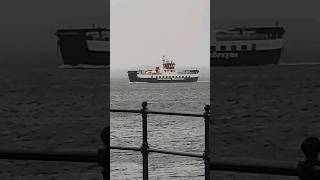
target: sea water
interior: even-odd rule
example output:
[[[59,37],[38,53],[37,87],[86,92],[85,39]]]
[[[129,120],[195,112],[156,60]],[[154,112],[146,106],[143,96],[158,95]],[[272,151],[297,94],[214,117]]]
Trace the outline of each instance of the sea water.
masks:
[[[209,92],[210,83],[206,81],[190,83],[129,83],[126,81],[111,80],[111,108],[116,109],[141,109],[141,102],[148,101],[148,110],[159,111],[182,112],[203,113],[205,105],[210,103]],[[150,148],[173,151],[197,153],[202,154],[204,150],[204,118],[170,116],[164,115],[148,115],[148,140]],[[202,158],[192,158],[169,155],[149,153],[149,175],[150,179],[203,179],[204,171],[204,166]],[[142,122],[140,114],[117,113],[111,113],[111,146],[123,146],[140,147],[142,140]],[[140,152],[112,150],[111,157],[111,179],[142,179],[142,157]]]

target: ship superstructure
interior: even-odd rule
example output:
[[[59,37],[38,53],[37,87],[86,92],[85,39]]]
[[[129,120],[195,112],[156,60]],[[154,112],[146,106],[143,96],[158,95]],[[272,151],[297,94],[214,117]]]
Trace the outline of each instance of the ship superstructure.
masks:
[[[235,28],[223,31],[219,30],[215,31],[214,35],[214,39],[211,43],[211,49],[210,53],[211,55],[210,62],[211,66],[244,66],[259,65],[278,64],[281,53],[284,46],[284,40],[283,36],[285,32],[284,28],[277,25],[276,26],[268,27],[249,27]]]
[[[110,33],[109,29],[103,28],[88,28],[86,29],[61,29],[57,30],[56,35],[59,38],[58,43],[62,57],[64,65],[110,65]]]
[[[162,58],[162,67],[155,67],[155,69],[143,70],[132,71],[128,71],[128,75],[130,83],[131,82],[141,82],[158,83],[162,83],[181,82],[196,82],[198,79],[199,74],[199,70],[195,69],[190,69],[181,71],[177,71],[175,68],[175,64],[173,61],[169,61],[164,55]]]

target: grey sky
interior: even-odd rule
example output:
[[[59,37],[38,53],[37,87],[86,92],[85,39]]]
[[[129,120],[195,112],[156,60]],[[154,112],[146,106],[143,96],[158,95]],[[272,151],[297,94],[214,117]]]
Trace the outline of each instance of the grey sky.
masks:
[[[190,67],[209,66],[210,12],[209,0],[111,0],[111,70],[133,68],[147,66],[161,65],[161,56],[166,55],[175,59],[176,67]]]
[[[91,27],[92,24],[98,24],[96,25],[106,27],[109,19],[108,14],[107,0],[30,0],[26,1],[10,0],[2,0],[0,4],[0,23],[1,31],[0,35],[1,41],[0,43],[1,47],[0,53],[10,52],[13,56],[12,52],[27,53],[33,53],[51,52],[51,54],[55,55],[56,47],[56,38],[54,34],[58,28],[72,28]]]
[[[114,61],[124,62],[123,60],[130,62],[144,59],[152,65],[159,63],[159,59],[162,54],[166,54],[175,58],[178,66],[183,62],[198,62],[201,64],[199,52],[208,50],[195,44],[201,44],[207,46],[202,42],[206,35],[205,23],[209,21],[206,17],[209,12],[208,4],[210,0],[111,0],[114,20],[111,28],[111,32],[114,36],[111,43],[112,48],[123,46],[111,53],[112,58],[116,56],[120,57],[119,53],[122,53],[123,58]],[[108,17],[108,0],[30,0],[26,1],[10,0],[2,0],[0,4],[0,24],[1,30],[0,37],[1,53],[6,52],[34,52],[50,52],[54,57],[56,49],[56,37],[53,35],[57,28],[84,27],[88,27],[92,24],[97,24],[100,26],[106,26]],[[221,19],[231,18],[234,19],[277,17],[291,18],[307,18],[320,19],[319,2],[316,0],[303,1],[297,0],[211,0],[212,5],[211,10],[214,18]],[[138,56],[136,53],[148,49],[155,49],[143,54]],[[198,35],[198,37],[192,36],[184,37],[187,31]],[[123,48],[130,46],[140,51],[128,50],[124,51]],[[183,28],[183,30],[172,30],[175,25]],[[121,37],[126,37],[123,42],[115,43]],[[181,47],[179,51],[173,51],[171,47]],[[152,33],[154,29],[159,31],[154,38]],[[148,31],[148,33],[139,33],[144,31]],[[191,47],[190,42],[196,47]],[[141,40],[142,34],[145,40]],[[132,41],[132,40],[140,38],[140,40]],[[184,16],[187,11],[189,15]],[[179,54],[183,51],[184,55]],[[190,47],[183,47],[181,44],[186,46]],[[168,38],[160,38],[164,36]],[[197,51],[199,54],[193,53]]]
[[[305,1],[297,0],[211,0],[211,8],[214,18],[220,19],[227,18],[236,18],[234,19],[241,18],[268,18],[272,17],[281,18],[309,18],[320,19],[320,13],[319,8],[320,2],[317,0],[309,0]]]

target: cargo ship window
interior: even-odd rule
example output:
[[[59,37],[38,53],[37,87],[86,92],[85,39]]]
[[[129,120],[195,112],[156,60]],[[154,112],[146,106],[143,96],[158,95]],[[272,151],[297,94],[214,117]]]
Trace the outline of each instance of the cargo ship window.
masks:
[[[236,51],[237,49],[238,48],[234,45],[232,45],[231,48],[232,51]]]
[[[220,46],[220,50],[223,51],[227,50],[226,49],[226,46]]]
[[[243,50],[247,50],[247,45],[242,45],[241,48]]]

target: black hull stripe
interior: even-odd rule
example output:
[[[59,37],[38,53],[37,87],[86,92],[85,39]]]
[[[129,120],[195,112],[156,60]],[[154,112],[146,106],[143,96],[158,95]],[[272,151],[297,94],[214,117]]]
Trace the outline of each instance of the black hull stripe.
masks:
[[[214,54],[211,54],[210,62],[210,66],[246,66],[263,65],[274,64],[278,64],[281,55],[282,49],[276,49],[274,50],[253,51],[220,51],[214,53],[216,53],[214,57],[211,56]]]
[[[189,79],[189,77],[182,80],[173,80],[175,79],[169,80],[160,80],[156,78],[140,78],[137,76],[137,72],[135,71],[130,71],[128,72],[129,82],[139,82],[156,83],[175,83],[192,82],[196,82],[198,79],[198,77],[190,77]]]

